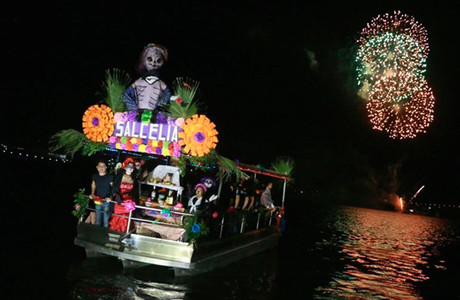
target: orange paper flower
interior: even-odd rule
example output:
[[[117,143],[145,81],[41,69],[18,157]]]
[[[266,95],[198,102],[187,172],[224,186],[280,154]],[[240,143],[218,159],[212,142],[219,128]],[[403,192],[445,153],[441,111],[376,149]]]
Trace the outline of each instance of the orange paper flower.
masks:
[[[193,156],[202,156],[210,152],[210,150],[216,147],[218,141],[217,136],[218,132],[215,128],[215,124],[210,121],[205,115],[201,115],[195,114],[192,118],[188,118],[181,126],[184,132],[180,132],[178,135],[180,139],[179,141],[180,145],[185,147],[181,150],[187,154],[189,153]]]
[[[114,129],[114,115],[112,109],[108,106],[103,104],[97,105],[97,104],[89,107],[85,112],[82,119],[83,131],[87,138],[93,141],[98,142],[107,142],[113,133]]]

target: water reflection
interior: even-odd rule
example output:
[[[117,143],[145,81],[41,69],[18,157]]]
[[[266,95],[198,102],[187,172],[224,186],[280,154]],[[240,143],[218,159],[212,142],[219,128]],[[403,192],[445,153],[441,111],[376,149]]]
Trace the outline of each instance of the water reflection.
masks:
[[[163,268],[125,269],[116,258],[82,259],[73,264],[67,274],[70,299],[298,299],[330,299],[459,299],[458,284],[460,280],[458,250],[460,246],[460,223],[441,219],[400,213],[348,207],[323,209],[298,210],[299,214],[291,214],[286,233],[281,239],[279,247],[247,258],[220,269],[194,277],[178,278]]]
[[[69,299],[268,299],[274,294],[278,293],[277,287],[275,283],[277,275],[278,252],[274,249],[247,258],[225,267],[211,272],[191,277],[174,277],[173,271],[165,268],[153,266],[133,269],[124,269],[121,263],[116,258],[110,257],[87,258],[72,265],[67,275],[71,288]]]
[[[324,298],[367,299],[371,298],[396,299],[422,299],[418,291],[417,284],[430,279],[424,272],[431,256],[436,254],[437,246],[442,245],[446,239],[446,222],[437,219],[399,213],[366,209],[344,208],[342,216],[337,218],[332,224],[334,233],[331,239],[322,241],[317,244],[318,249],[325,246],[336,246],[344,265],[343,269],[332,274],[331,280],[327,286],[317,287],[315,298],[319,299]],[[439,268],[446,268],[445,262],[441,260],[435,265]]]

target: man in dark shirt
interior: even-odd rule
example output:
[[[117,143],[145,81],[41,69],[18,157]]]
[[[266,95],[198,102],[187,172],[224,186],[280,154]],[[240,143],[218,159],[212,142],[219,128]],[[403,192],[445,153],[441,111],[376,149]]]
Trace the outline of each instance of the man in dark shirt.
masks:
[[[93,174],[92,178],[90,199],[94,200],[96,211],[96,225],[102,225],[103,220],[103,227],[108,227],[109,223],[109,219],[111,214],[110,204],[108,201],[110,200],[111,192],[113,184],[113,175],[107,173],[107,166],[104,160],[99,160],[96,166],[97,173]]]

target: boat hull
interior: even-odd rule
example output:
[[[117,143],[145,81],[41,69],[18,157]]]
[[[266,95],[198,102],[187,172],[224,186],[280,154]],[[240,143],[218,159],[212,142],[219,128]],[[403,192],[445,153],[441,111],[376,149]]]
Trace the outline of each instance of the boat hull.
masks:
[[[198,241],[195,245],[185,242],[175,241],[133,233],[127,234],[110,230],[104,227],[83,223],[79,223],[77,227],[77,236],[74,241],[76,245],[85,248],[88,257],[92,256],[105,255],[116,257],[122,261],[124,267],[135,267],[149,265],[154,265],[172,268],[176,276],[185,276],[194,275],[210,271],[227,265],[270,248],[277,247],[280,235],[280,231],[275,227],[265,228],[214,240]]]

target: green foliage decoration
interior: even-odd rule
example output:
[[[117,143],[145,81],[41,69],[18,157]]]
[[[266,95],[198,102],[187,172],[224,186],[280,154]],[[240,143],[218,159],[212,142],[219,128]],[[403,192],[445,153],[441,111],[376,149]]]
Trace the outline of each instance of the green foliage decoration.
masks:
[[[58,132],[52,136],[49,143],[50,145],[50,150],[54,152],[63,151],[67,155],[73,157],[75,153],[80,152],[86,156],[90,156],[98,152],[103,150],[108,147],[108,144],[106,143],[95,142],[88,139],[83,133],[73,129],[66,129]]]
[[[85,189],[83,188],[78,190],[78,192],[74,194],[74,207],[75,209],[71,213],[79,219],[81,219],[85,213],[85,212],[88,207],[90,199],[89,198],[85,193]]]
[[[126,73],[119,69],[115,68],[111,70],[106,70],[106,79],[103,83],[103,87],[106,92],[106,96],[105,101],[109,107],[113,110],[114,113],[126,111],[126,106],[122,99],[123,95],[131,80],[130,76]]]
[[[173,83],[173,87],[174,95],[179,98],[174,101],[169,101],[163,109],[166,113],[168,115],[174,118],[183,118],[185,119],[193,117],[193,115],[197,114],[199,110],[199,106],[197,102],[194,98],[197,93],[199,85],[198,81],[188,79],[184,79],[181,77],[177,77]]]
[[[209,234],[209,229],[203,220],[198,220],[197,216],[195,214],[194,216],[190,216],[186,217],[184,223],[182,227],[186,230],[187,240],[188,238],[189,243],[194,244],[199,239]]]
[[[213,149],[209,153],[203,156],[198,157],[187,155],[181,155],[179,161],[179,167],[181,170],[181,175],[185,175],[187,163],[204,170],[213,167],[217,167],[219,170],[218,175],[217,173],[218,180],[226,181],[231,180],[234,176],[237,181],[241,178],[249,179],[249,176],[238,168],[237,164],[232,160],[220,155]]]
[[[292,175],[295,163],[293,159],[289,157],[285,156],[283,156],[278,158],[271,164],[271,168],[275,171],[282,174],[289,175],[290,178],[289,178],[288,182],[293,180],[294,179],[290,176]]]

